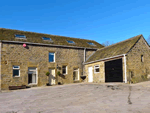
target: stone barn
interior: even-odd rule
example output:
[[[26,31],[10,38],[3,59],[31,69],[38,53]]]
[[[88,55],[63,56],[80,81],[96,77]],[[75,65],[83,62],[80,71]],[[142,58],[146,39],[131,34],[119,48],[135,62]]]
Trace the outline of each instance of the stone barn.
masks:
[[[0,89],[5,90],[3,89],[7,89],[11,86],[20,86],[24,85],[29,86],[40,86],[49,85],[64,84],[80,82],[83,80],[79,77],[84,74],[83,73],[83,62],[85,62],[87,58],[91,55],[97,50],[103,47],[105,47],[95,41],[61,36],[60,36],[38,33],[21,31],[1,28],[0,31],[0,85]]]
[[[134,83],[142,81],[147,80],[148,75],[150,72],[150,48],[148,44],[142,35],[138,35],[129,39],[112,45],[107,47],[102,48],[98,50],[84,63],[85,67],[85,75],[87,76],[86,79],[87,82],[93,82],[97,83],[104,82],[123,82],[125,83],[130,82]]]

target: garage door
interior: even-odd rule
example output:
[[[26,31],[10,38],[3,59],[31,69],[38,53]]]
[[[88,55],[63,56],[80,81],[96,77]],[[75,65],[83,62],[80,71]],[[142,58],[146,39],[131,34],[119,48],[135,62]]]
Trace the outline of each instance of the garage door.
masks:
[[[105,82],[123,82],[123,76],[122,63],[122,59],[116,59],[118,60],[114,60],[106,62],[105,63]]]

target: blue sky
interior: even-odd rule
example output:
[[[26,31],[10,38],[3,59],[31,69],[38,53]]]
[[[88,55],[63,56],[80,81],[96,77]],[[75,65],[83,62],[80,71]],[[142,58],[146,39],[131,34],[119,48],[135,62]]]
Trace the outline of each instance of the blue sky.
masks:
[[[150,0],[22,0],[2,0],[0,4],[0,27],[3,28],[16,29],[20,30],[37,32],[57,35],[73,37],[94,40],[100,43],[107,41],[113,42],[115,43],[129,38],[138,35],[142,33],[146,40],[150,34]]]

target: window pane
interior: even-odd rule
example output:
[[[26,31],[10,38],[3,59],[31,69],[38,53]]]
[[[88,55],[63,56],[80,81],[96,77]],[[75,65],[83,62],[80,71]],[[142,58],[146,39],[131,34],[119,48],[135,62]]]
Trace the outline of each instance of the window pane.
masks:
[[[49,62],[54,62],[54,53],[49,53]]]
[[[46,40],[52,41],[51,40],[51,38],[44,37],[41,39]]]
[[[90,42],[86,42],[90,45],[94,45],[94,43]]]
[[[19,70],[13,70],[13,76],[19,76]]]
[[[13,66],[13,68],[19,69],[19,66]]]
[[[70,43],[74,44],[74,41],[67,40],[68,43]]]
[[[16,34],[15,37],[18,38],[27,38],[25,37],[27,36],[23,35]]]
[[[99,72],[99,68],[97,68],[96,67],[95,72]]]
[[[62,69],[62,73],[65,74],[66,74],[66,66],[63,66]]]
[[[73,74],[73,80],[78,80],[78,71],[74,71]]]

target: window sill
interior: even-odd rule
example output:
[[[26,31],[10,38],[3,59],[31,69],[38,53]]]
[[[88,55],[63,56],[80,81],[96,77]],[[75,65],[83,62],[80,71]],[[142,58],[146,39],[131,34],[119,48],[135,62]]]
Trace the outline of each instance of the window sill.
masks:
[[[48,62],[51,63],[57,63],[55,62]]]
[[[96,74],[101,72],[94,72]]]
[[[30,83],[27,85],[37,85],[37,83]]]
[[[65,76],[69,74],[61,74]]]
[[[12,76],[16,78],[21,77],[19,76]]]

